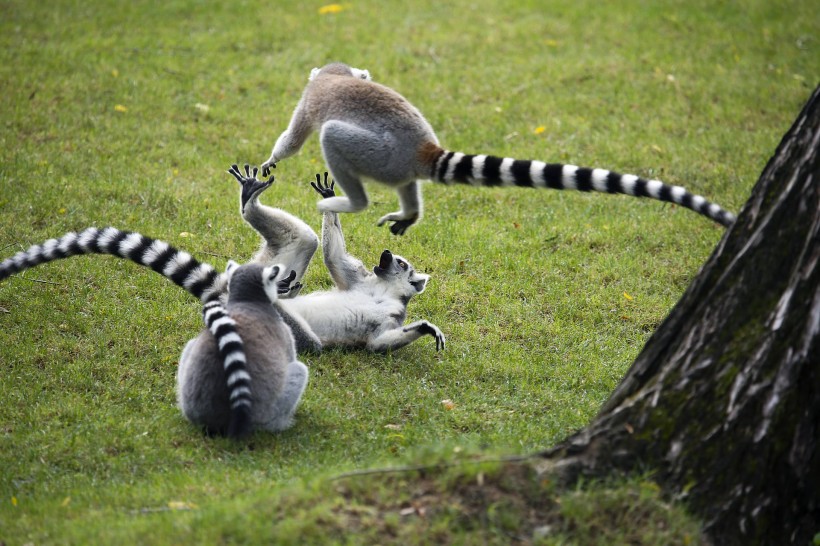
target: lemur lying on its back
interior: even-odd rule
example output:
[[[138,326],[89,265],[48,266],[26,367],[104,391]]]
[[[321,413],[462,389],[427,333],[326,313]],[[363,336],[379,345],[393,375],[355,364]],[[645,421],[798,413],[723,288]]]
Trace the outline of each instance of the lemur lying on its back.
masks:
[[[286,276],[283,266],[264,266],[257,264],[238,266],[231,261],[226,275],[161,241],[110,227],[102,229],[89,228],[79,233],[73,232],[31,247],[0,263],[0,281],[18,272],[43,263],[75,255],[97,253],[118,256],[152,268],[203,301],[203,314],[207,328],[185,346],[178,370],[178,399],[181,410],[188,419],[212,432],[239,438],[257,427],[275,431],[288,428],[307,381],[307,368],[296,359],[293,336],[273,305],[279,292],[290,293],[293,274]],[[228,293],[225,305],[221,303],[227,289]]]
[[[297,153],[312,132],[318,131],[323,154],[328,168],[345,193],[345,197],[334,197],[318,202],[319,210],[326,212],[359,212],[368,206],[368,198],[361,179],[368,178],[395,188],[399,198],[401,210],[383,216],[378,223],[393,222],[390,229],[394,234],[402,234],[422,216],[422,198],[418,179],[428,179],[447,184],[454,182],[484,186],[513,186],[621,193],[676,203],[704,215],[725,226],[733,224],[734,215],[681,187],[601,169],[580,168],[576,166],[482,155],[470,155],[441,148],[433,129],[417,108],[394,90],[371,81],[369,72],[353,68],[341,63],[333,63],[312,71],[307,85],[286,130],[279,136],[268,159],[262,166],[263,176],[279,161]]]
[[[403,258],[385,250],[371,273],[358,259],[347,253],[338,214],[325,211],[322,224],[322,249],[324,261],[336,286],[334,290],[314,292],[306,295],[283,295],[277,305],[293,332],[299,350],[317,350],[336,346],[365,348],[379,353],[401,348],[425,335],[435,337],[437,350],[445,347],[445,337],[437,327],[424,319],[404,325],[407,306],[412,297],[423,292],[430,276],[419,273]],[[275,261],[293,270],[291,279],[300,280],[317,246],[317,237],[310,227],[299,219],[281,210],[262,205],[258,197],[270,186],[270,182],[259,182],[246,165],[244,176],[234,164],[230,172],[242,186],[240,202],[242,217],[264,238],[263,245],[254,260],[263,263]],[[317,182],[311,184],[323,197],[332,198],[334,194],[332,181],[328,186],[326,172],[323,184],[317,174]]]

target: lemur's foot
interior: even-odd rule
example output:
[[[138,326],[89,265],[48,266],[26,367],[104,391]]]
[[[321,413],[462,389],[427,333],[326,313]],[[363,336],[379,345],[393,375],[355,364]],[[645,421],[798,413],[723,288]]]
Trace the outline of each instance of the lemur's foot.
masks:
[[[253,174],[251,175],[249,164],[244,165],[245,176],[244,177],[235,163],[227,172],[235,177],[242,187],[241,198],[241,208],[243,212],[246,205],[250,200],[257,197],[274,182],[274,176],[270,176],[267,180],[261,181],[256,178],[259,171],[257,167],[253,167]],[[264,172],[262,176],[268,176]]]
[[[316,182],[311,182],[311,186],[324,198],[328,198],[336,196],[334,189],[335,185],[335,180],[330,179],[332,180],[328,186],[328,174],[326,171],[324,174],[324,182],[321,181],[321,175],[317,173],[316,176]]]
[[[404,216],[401,212],[395,212],[390,214],[386,215],[379,219],[377,225],[381,226],[388,222],[394,222],[390,226],[390,231],[395,235],[403,235],[409,227],[416,223],[418,219],[418,215],[416,214],[408,218]]]

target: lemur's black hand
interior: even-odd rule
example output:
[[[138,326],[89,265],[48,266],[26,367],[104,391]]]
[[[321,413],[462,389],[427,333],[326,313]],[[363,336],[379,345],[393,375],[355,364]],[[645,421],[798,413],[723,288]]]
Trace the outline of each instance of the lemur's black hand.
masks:
[[[296,276],[296,271],[292,270],[289,275],[285,278],[277,282],[277,292],[280,294],[287,294],[296,287],[291,287],[291,283],[295,280]]]
[[[240,184],[244,185],[249,182],[253,182],[264,183],[270,185],[275,180],[274,176],[270,176],[267,180],[261,181],[256,178],[260,168],[253,166],[253,172],[251,175],[250,165],[246,164],[244,166],[245,176],[243,176],[237,165],[233,164],[227,172],[235,177]],[[264,172],[262,176],[267,176]]]
[[[303,284],[299,282],[297,282],[292,285],[291,285],[289,289],[285,294],[289,294],[292,293],[295,295],[303,288]]]
[[[243,212],[246,205],[252,198],[257,197],[260,193],[268,188],[274,181],[274,176],[270,176],[267,180],[261,181],[256,178],[259,171],[258,167],[253,167],[253,174],[251,175],[250,167],[247,163],[244,166],[245,175],[243,176],[237,165],[233,164],[227,172],[236,178],[242,187],[241,198],[241,207]]]
[[[317,173],[316,176],[316,182],[311,182],[311,186],[324,198],[327,198],[335,196],[335,192],[334,190],[335,184],[335,180],[330,179],[332,180],[328,186],[328,174],[326,171],[324,174],[324,182],[321,181],[321,175]]]

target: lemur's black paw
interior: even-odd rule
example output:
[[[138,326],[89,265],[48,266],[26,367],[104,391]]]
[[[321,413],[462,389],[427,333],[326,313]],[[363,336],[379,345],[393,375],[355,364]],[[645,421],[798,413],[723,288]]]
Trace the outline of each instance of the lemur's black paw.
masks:
[[[251,175],[250,167],[247,163],[244,166],[245,175],[243,175],[236,164],[233,164],[227,172],[236,178],[242,187],[241,198],[241,208],[243,212],[246,205],[250,200],[256,197],[269,187],[274,181],[274,177],[272,176],[266,180],[261,181],[256,178],[259,171],[257,167],[253,167],[253,172]]]
[[[296,279],[296,273],[293,269],[288,276],[277,282],[277,291],[279,295],[287,294],[295,288],[295,284],[292,288],[291,283]],[[297,285],[300,283],[296,283]]]
[[[335,188],[335,180],[330,179],[332,180],[328,186],[328,174],[326,171],[324,174],[324,182],[321,181],[321,175],[317,173],[316,176],[316,182],[311,182],[311,186],[324,198],[334,197],[335,195],[334,186]]]
[[[426,321],[424,321],[419,325],[418,330],[420,333],[434,337],[436,345],[436,352],[445,349],[446,339],[444,334],[440,331],[438,327]]]
[[[300,282],[296,282],[291,286],[289,291],[288,292],[289,296],[291,297],[295,297],[300,292],[304,285]]]
[[[276,168],[276,163],[268,165],[263,165],[262,169],[262,173],[263,177],[267,177],[270,173],[271,172],[271,168]]]
[[[390,227],[390,231],[395,235],[402,236],[407,230],[407,229],[415,223],[415,220],[396,220]]]

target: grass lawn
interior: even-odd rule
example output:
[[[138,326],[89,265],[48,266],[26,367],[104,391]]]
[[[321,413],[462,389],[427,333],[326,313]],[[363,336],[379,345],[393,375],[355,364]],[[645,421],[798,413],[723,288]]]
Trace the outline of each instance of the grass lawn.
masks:
[[[0,544],[93,543],[509,543],[513,538],[551,543],[689,543],[697,538],[697,522],[660,495],[650,476],[559,491],[515,465],[487,462],[427,471],[341,476],[360,469],[496,458],[544,450],[590,420],[720,239],[723,228],[685,209],[634,198],[570,192],[427,186],[425,218],[400,239],[374,223],[397,206],[393,193],[370,185],[372,206],[362,214],[342,216],[349,251],[372,265],[387,247],[433,277],[425,292],[411,303],[408,320],[429,319],[447,334],[447,350],[437,354],[431,337],[388,355],[335,351],[304,357],[312,372],[295,428],[279,435],[257,434],[241,445],[202,436],[175,408],[174,375],[181,348],[201,328],[200,304],[151,270],[112,257],[77,257],[33,269],[0,283]],[[680,184],[738,212],[763,167],[820,78],[820,19],[813,1],[552,1],[390,2],[363,0],[337,5],[300,1],[1,1],[0,6],[0,258],[71,230],[110,225],[161,238],[222,269],[228,258],[248,259],[259,243],[238,214],[238,185],[224,170],[232,163],[262,163],[288,121],[311,69],[336,59],[367,70],[421,108],[447,149],[614,169]],[[309,182],[324,167],[315,135],[299,155],[280,163],[263,202],[284,208],[318,229],[321,220]],[[329,287],[329,276],[317,258],[306,276],[306,290]]]

